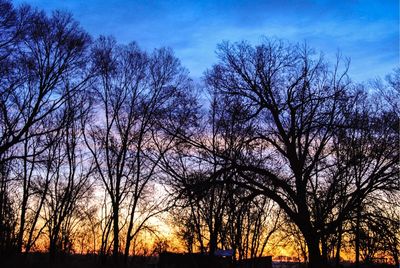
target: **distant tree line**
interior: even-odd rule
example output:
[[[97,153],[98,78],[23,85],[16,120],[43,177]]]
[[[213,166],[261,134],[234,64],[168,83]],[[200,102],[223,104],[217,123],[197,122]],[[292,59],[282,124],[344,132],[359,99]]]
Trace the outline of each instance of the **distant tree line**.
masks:
[[[104,263],[112,255],[114,263],[128,262],[129,256],[145,253],[144,236],[152,235],[158,252],[167,248],[151,219],[160,215],[168,215],[168,223],[187,252],[213,254],[220,249],[233,249],[235,261],[262,256],[275,249],[289,244],[310,267],[323,267],[329,264],[339,265],[343,251],[354,253],[355,265],[388,255],[399,266],[400,237],[399,126],[400,69],[396,69],[383,80],[377,79],[361,84],[353,83],[348,75],[348,61],[339,57],[333,65],[307,46],[274,39],[265,39],[259,44],[222,42],[217,48],[218,62],[205,72],[202,85],[196,85],[171,49],[161,48],[148,52],[141,50],[136,43],[121,45],[112,37],[92,38],[68,13],[54,12],[50,15],[29,6],[14,7],[8,0],[0,0],[0,257],[46,249],[52,261],[61,254],[78,253],[96,253]]]

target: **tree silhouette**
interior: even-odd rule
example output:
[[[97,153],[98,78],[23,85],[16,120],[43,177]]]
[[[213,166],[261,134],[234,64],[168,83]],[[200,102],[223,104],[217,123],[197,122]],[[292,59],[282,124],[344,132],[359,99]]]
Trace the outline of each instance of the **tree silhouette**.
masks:
[[[121,206],[125,199],[129,203],[127,233],[125,244],[125,262],[129,254],[131,242],[144,227],[147,220],[152,216],[160,212],[159,201],[147,207],[148,216],[139,215],[144,205],[143,199],[151,182],[155,179],[158,163],[162,154],[168,147],[162,147],[158,140],[164,132],[175,132],[168,126],[175,120],[181,122],[182,107],[191,94],[186,91],[190,89],[190,81],[187,76],[185,69],[181,67],[179,61],[173,56],[172,51],[164,48],[156,50],[150,55],[140,50],[137,45],[133,43],[127,46],[118,46],[112,38],[101,37],[94,46],[92,55],[94,72],[98,73],[98,78],[94,85],[94,94],[97,104],[95,117],[102,113],[102,118],[97,118],[98,122],[89,126],[86,132],[86,143],[95,161],[97,174],[103,184],[110,199],[112,209],[113,249],[114,262],[118,263]]]
[[[340,224],[359,208],[367,195],[378,190],[393,189],[393,177],[397,172],[398,152],[388,148],[395,148],[398,140],[398,134],[390,121],[375,126],[380,135],[378,140],[369,140],[368,144],[377,146],[375,150],[369,150],[370,154],[361,157],[362,161],[366,161],[370,156],[375,158],[368,169],[369,173],[358,179],[352,176],[352,181],[346,184],[346,198],[342,209],[337,211],[335,207],[342,201],[338,197],[338,184],[342,182],[341,174],[350,168],[350,163],[346,162],[344,170],[340,169],[332,171],[334,143],[338,131],[347,127],[351,130],[358,131],[357,127],[348,121],[348,115],[358,97],[352,91],[346,74],[347,66],[340,72],[339,60],[331,71],[322,57],[315,57],[307,46],[292,45],[273,40],[266,40],[260,45],[253,47],[245,42],[234,44],[226,43],[220,44],[218,52],[220,62],[207,72],[206,77],[207,84],[220,94],[234,99],[239,98],[244,110],[236,115],[244,122],[252,122],[252,131],[248,131],[249,136],[243,138],[243,148],[247,148],[238,158],[223,154],[219,156],[228,163],[219,170],[223,172],[229,169],[242,179],[234,182],[256,194],[264,195],[275,201],[298,227],[307,242],[310,267],[322,267],[326,260],[326,251],[322,243],[322,254],[319,246],[326,236],[334,232]],[[383,118],[389,119],[383,111]]]

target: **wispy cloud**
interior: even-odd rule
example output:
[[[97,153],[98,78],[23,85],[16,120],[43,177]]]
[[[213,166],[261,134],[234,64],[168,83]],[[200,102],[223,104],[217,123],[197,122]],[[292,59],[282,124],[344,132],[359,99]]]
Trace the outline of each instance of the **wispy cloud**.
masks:
[[[387,74],[399,63],[399,4],[397,0],[374,1],[370,0],[359,1],[355,0],[346,1],[314,0],[247,1],[229,0],[218,1],[208,0],[196,1],[170,0],[158,1],[152,0],[144,1],[112,0],[108,1],[88,0],[84,1],[74,0],[65,1],[31,0],[26,2],[48,11],[56,9],[69,10],[89,32],[96,36],[100,34],[113,35],[121,42],[137,41],[141,46],[147,49],[162,46],[172,47],[185,66],[189,68],[193,76],[200,77],[205,69],[211,66],[216,60],[214,52],[217,44],[223,40],[239,41],[244,39],[256,44],[264,36],[272,36],[298,42],[306,41],[318,50],[325,52],[328,58],[333,58],[339,49],[344,56],[352,58],[352,64],[350,73],[355,80],[360,81]],[[22,3],[18,0],[14,3]]]

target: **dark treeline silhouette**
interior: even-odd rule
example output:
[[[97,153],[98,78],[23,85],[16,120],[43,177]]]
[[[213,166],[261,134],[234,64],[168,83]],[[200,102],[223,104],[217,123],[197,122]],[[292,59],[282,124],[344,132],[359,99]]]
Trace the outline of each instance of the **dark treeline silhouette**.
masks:
[[[332,67],[305,45],[294,45],[275,40],[266,40],[260,45],[252,46],[245,42],[232,44],[228,42],[221,44],[218,48],[219,63],[205,73],[205,83],[212,93],[212,108],[208,120],[193,137],[182,136],[192,147],[177,150],[177,165],[170,165],[169,173],[179,179],[172,180],[179,185],[177,193],[191,205],[196,204],[190,211],[196,217],[210,206],[214,214],[200,215],[207,224],[210,252],[215,248],[215,228],[222,228],[219,211],[229,211],[229,204],[219,192],[214,199],[215,187],[231,187],[226,192],[232,196],[236,187],[252,202],[261,196],[268,198],[277,204],[304,239],[310,267],[322,267],[335,258],[338,266],[344,237],[355,247],[355,262],[358,267],[361,255],[367,263],[381,249],[386,248],[398,264],[398,233],[388,231],[398,224],[398,215],[391,218],[388,206],[398,206],[399,179],[398,175],[399,149],[399,112],[394,96],[399,93],[399,71],[388,77],[385,91],[382,95],[383,82],[375,82],[381,90],[375,93],[364,86],[352,83],[347,75],[348,64],[339,58]],[[219,240],[225,245],[225,230],[220,230]],[[369,216],[380,218],[386,225],[378,227],[378,221]],[[380,240],[374,230],[388,238]],[[205,187],[213,193],[207,195],[201,187]],[[236,200],[243,204],[243,198],[236,196]],[[242,217],[241,213],[233,212],[235,216]],[[220,209],[222,203],[228,209]],[[252,210],[246,208],[244,215]],[[199,202],[198,197],[208,205]],[[240,232],[242,239],[246,233]],[[253,237],[258,234],[252,230]]]
[[[162,214],[176,238],[188,253],[214,254],[220,250],[231,250],[236,263],[265,256],[282,248],[291,249],[310,267],[340,266],[345,251],[358,268],[361,263],[372,263],[388,257],[399,267],[400,236],[399,125],[400,69],[396,69],[383,80],[377,79],[361,84],[353,83],[348,75],[349,61],[338,56],[335,63],[331,64],[307,46],[274,39],[265,39],[259,44],[222,42],[217,48],[218,62],[205,72],[202,85],[195,85],[170,48],[158,48],[150,52],[142,51],[136,43],[121,46],[113,37],[100,37],[95,40],[67,13],[54,12],[50,15],[29,6],[14,7],[8,0],[0,0],[0,257],[3,262],[12,257],[28,256],[30,252],[45,251],[51,263],[68,254],[94,254],[102,264],[127,265],[134,255],[153,255],[166,250],[170,241],[165,240],[154,219]]]

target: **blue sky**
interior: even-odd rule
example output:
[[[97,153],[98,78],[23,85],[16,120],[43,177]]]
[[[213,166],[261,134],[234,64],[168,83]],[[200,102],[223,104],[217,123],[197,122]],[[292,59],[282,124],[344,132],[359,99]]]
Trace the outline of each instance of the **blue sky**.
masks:
[[[165,46],[173,48],[176,54],[190,71],[193,77],[197,78],[217,60],[215,54],[216,45],[223,40],[236,41],[246,40],[254,44],[258,43],[263,36],[280,38],[296,42],[306,42],[318,51],[322,51],[328,59],[333,59],[339,50],[343,56],[351,58],[350,75],[354,81],[361,82],[378,76],[383,77],[394,68],[399,66],[399,0],[338,0],[264,1],[200,0],[196,1],[148,0],[137,1],[131,0],[14,0],[15,5],[26,3],[49,12],[56,9],[70,11],[86,30],[94,36],[102,35],[113,35],[121,44],[136,41],[143,49],[150,50],[156,47]]]

